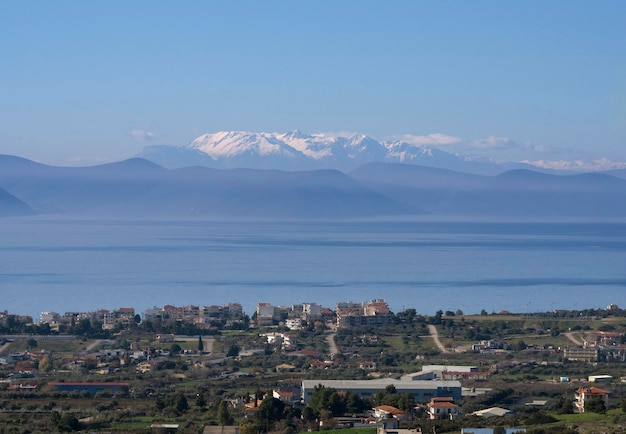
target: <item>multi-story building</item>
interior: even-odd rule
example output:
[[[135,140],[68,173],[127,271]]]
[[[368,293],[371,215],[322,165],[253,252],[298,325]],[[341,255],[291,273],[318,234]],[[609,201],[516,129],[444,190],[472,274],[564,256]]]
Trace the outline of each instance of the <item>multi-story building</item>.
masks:
[[[269,303],[263,302],[259,302],[256,307],[256,324],[258,327],[269,326],[274,325],[276,318],[276,308]]]
[[[598,348],[592,348],[584,347],[580,348],[576,347],[574,348],[564,348],[564,358],[569,360],[587,362],[598,362]]]
[[[585,412],[585,403],[591,400],[597,399],[603,402],[605,409],[608,409],[608,404],[609,392],[605,390],[594,387],[585,387],[577,390],[575,394],[576,398],[574,402],[574,408],[576,412],[581,413]]]
[[[288,318],[285,322],[285,326],[291,330],[301,330],[302,328],[302,321],[299,317],[297,318]]]
[[[40,317],[40,323],[45,323],[50,324],[55,323],[59,321],[61,317],[59,313],[53,312],[49,312],[45,311],[47,312],[41,312]]]
[[[318,304],[314,303],[302,303],[302,312],[303,320],[309,321],[317,319],[321,317],[322,313],[322,306]]]
[[[376,299],[369,302],[360,303],[344,302],[337,303],[336,313],[337,317],[337,328],[345,328],[365,326],[371,326],[378,327],[388,325],[391,319],[391,312],[386,302],[382,299]]]

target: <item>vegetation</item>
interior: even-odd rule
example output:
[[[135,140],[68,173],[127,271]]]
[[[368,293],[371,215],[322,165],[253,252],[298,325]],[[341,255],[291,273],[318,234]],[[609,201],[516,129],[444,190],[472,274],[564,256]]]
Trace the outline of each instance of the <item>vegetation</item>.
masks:
[[[175,342],[159,342],[155,330],[175,330],[175,326],[156,322],[132,325],[125,329],[104,331],[98,323],[82,320],[67,327],[73,334],[58,335],[44,327],[29,325],[16,318],[4,321],[3,330],[21,336],[3,341],[0,357],[29,352],[28,360],[7,360],[0,368],[0,425],[5,432],[99,431],[145,432],[152,422],[179,423],[183,432],[199,432],[205,424],[240,425],[242,433],[272,430],[287,432],[326,429],[341,425],[344,416],[365,416],[373,405],[391,405],[411,414],[403,426],[420,427],[426,432],[459,432],[462,427],[486,425],[500,427],[523,426],[536,433],[591,432],[592,425],[613,433],[626,423],[626,385],[618,381],[600,386],[611,391],[608,409],[599,401],[588,402],[583,414],[573,414],[574,391],[587,384],[588,375],[607,374],[618,380],[623,371],[623,362],[614,359],[588,363],[565,360],[562,348],[575,345],[570,338],[593,340],[598,332],[616,333],[618,342],[624,341],[626,321],[622,310],[591,310],[527,315],[491,314],[468,316],[459,311],[438,312],[433,316],[418,316],[413,308],[394,315],[389,326],[333,330],[323,324],[309,325],[295,334],[294,346],[287,351],[278,344],[268,344],[262,334],[287,331],[281,326],[265,329],[217,330],[194,330],[185,338],[178,336]],[[373,375],[394,376],[419,370],[423,364],[474,365],[492,374],[488,380],[467,380],[463,385],[476,390],[491,389],[487,392],[460,401],[462,416],[456,420],[430,421],[409,396],[390,387],[365,400],[354,394],[318,386],[308,406],[295,408],[273,397],[271,390],[297,388],[302,379],[366,379]],[[75,381],[129,383],[129,393],[113,393],[106,390],[96,393],[55,391],[49,383]],[[474,411],[495,405],[513,410],[513,416],[485,420],[471,415]],[[439,350],[427,329],[434,324],[447,352]],[[496,342],[496,348],[485,351],[472,350],[472,345],[482,341]],[[327,344],[330,334],[340,351],[330,358]],[[359,366],[366,361],[378,364],[374,372]],[[296,357],[291,350],[311,350]],[[540,400],[542,405],[526,405]],[[571,381],[558,381],[563,376]]]

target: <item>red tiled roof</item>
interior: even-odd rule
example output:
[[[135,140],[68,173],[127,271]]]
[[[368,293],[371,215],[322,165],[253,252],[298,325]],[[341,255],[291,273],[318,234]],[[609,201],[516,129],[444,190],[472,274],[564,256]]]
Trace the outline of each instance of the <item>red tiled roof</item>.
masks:
[[[429,402],[427,405],[432,408],[455,408],[458,406],[452,402],[447,401],[445,402]]]
[[[598,388],[594,387],[589,387],[587,388],[581,388],[576,391],[576,394],[584,394],[590,396],[602,396],[607,395],[611,392]]]
[[[599,337],[609,337],[616,338],[621,336],[621,334],[612,332],[598,332],[597,335]]]
[[[395,407],[386,405],[381,405],[383,406],[378,406],[374,408],[378,410],[379,410],[395,415],[403,415],[404,413],[403,411]]]

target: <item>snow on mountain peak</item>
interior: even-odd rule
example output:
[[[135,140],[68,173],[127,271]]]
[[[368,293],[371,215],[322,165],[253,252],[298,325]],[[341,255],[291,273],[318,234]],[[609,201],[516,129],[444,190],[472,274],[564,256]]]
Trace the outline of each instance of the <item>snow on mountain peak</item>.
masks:
[[[210,167],[229,168],[241,167],[288,170],[334,169],[347,171],[367,163],[378,162],[414,164],[480,174],[496,174],[514,167],[533,167],[548,170],[590,171],[624,168],[626,163],[618,163],[607,160],[581,161],[525,161],[518,163],[505,163],[454,154],[405,137],[397,137],[392,140],[380,141],[364,134],[349,132],[320,132],[309,134],[296,129],[285,133],[272,132],[222,131],[201,135],[185,146],[148,146],[140,155],[166,167],[183,167],[191,165],[205,165]],[[426,136],[429,142],[444,143],[458,142],[459,138],[440,135]]]
[[[428,154],[431,149],[424,147],[417,147],[404,142],[388,144],[377,140],[363,134],[347,133],[323,133],[307,134],[297,129],[286,133],[257,133],[241,131],[222,131],[215,133],[204,134],[193,140],[187,147],[204,153],[216,160],[232,159],[244,155],[250,156],[255,155],[263,157],[274,156],[289,156],[294,158],[299,157],[309,160],[332,163],[336,166],[342,167],[376,161],[410,161]]]
[[[282,154],[289,155],[293,154],[292,150],[271,134],[265,133],[255,133],[236,131],[228,132],[223,131],[213,134],[205,134],[197,138],[190,143],[188,147],[205,153],[215,159],[226,158],[231,158],[243,154],[249,154],[254,153],[260,156],[266,156],[274,154]]]

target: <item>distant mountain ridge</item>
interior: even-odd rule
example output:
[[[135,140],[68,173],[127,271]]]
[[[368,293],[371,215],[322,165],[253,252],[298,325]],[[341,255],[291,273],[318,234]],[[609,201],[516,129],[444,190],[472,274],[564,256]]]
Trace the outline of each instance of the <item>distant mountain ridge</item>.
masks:
[[[410,209],[414,206],[433,214],[471,215],[476,216],[561,217],[626,217],[626,179],[602,173],[589,173],[570,175],[554,175],[523,169],[511,170],[495,176],[476,175],[435,168],[381,163],[373,163],[359,167],[348,174],[366,186]]]
[[[626,179],[606,173],[591,173],[572,175],[554,175],[523,169],[512,170],[496,175],[479,175],[438,168],[396,163],[367,163],[347,173],[332,169],[289,171],[270,169],[217,169],[199,165],[169,170],[145,159],[135,158],[114,163],[88,167],[59,167],[44,165],[17,157],[0,155],[0,216],[12,216],[54,213],[95,217],[189,218],[345,219],[390,216],[410,216],[419,214],[481,216],[626,218]],[[263,143],[259,147],[275,145]]]
[[[30,215],[37,214],[31,207],[21,200],[14,196],[4,189],[0,188],[0,217],[12,217]]]
[[[138,156],[147,159],[167,168],[177,168],[195,165],[217,168],[244,168],[295,170],[334,169],[344,171],[352,170],[363,164],[378,162],[413,164],[473,173],[493,175],[515,168],[531,168],[532,166],[522,163],[499,164],[488,161],[470,159],[427,146],[411,144],[403,140],[387,141],[379,141],[363,134],[339,135],[318,133],[309,135],[296,130],[288,133],[279,133],[228,131],[201,135],[185,146],[152,145],[145,148]]]
[[[335,170],[326,170],[291,172],[272,170],[244,169],[215,169],[197,166],[168,170],[144,159],[135,158],[115,163],[88,167],[61,167],[49,166],[16,157],[0,155],[0,187],[27,203],[39,213],[59,213],[102,216],[156,217],[325,218],[373,216],[406,213],[405,209],[391,200],[367,188],[343,173]]]

